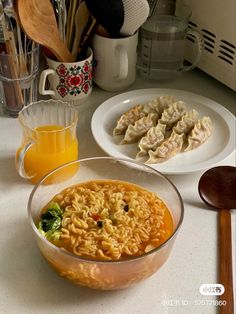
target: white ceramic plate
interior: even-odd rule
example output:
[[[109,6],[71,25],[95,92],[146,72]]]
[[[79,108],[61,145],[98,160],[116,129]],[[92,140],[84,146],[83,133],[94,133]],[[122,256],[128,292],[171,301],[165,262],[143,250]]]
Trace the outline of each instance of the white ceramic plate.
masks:
[[[196,109],[199,113],[199,117],[208,116],[212,119],[213,125],[213,134],[206,142],[194,150],[187,152],[181,152],[174,157],[163,163],[153,164],[148,164],[153,168],[167,174],[175,174],[188,173],[203,170],[209,168],[222,161],[234,151],[235,147],[235,127],[236,121],[234,116],[226,109],[221,105],[212,100],[202,96],[181,90],[165,89],[159,89],[154,88],[150,89],[142,89],[120,94],[107,100],[100,105],[94,113],[91,122],[91,127],[94,138],[99,146],[109,155],[115,157],[120,157],[134,159],[137,152],[137,144],[119,145],[123,136],[113,136],[112,132],[118,118],[126,111],[130,108],[139,103],[144,103],[158,96],[165,95],[172,95],[178,100],[183,100],[188,105],[189,109]]]

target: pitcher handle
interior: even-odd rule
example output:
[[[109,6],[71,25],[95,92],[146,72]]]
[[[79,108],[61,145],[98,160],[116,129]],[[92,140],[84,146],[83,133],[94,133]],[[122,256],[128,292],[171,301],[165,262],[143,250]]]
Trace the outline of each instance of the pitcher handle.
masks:
[[[189,35],[193,36],[196,40],[196,44],[197,54],[195,59],[192,64],[188,66],[185,66],[179,70],[182,72],[185,72],[193,69],[198,63],[201,57],[202,53],[204,49],[204,41],[202,35],[197,31],[190,29],[187,30],[187,35]]]
[[[33,141],[30,141],[20,148],[18,150],[16,154],[15,161],[15,165],[18,172],[21,177],[26,179],[30,179],[34,177],[36,175],[28,176],[25,170],[24,163],[25,155],[30,148],[31,146],[35,144]]]
[[[39,82],[39,93],[42,95],[55,95],[55,92],[53,90],[45,89],[46,81],[48,75],[54,75],[56,74],[55,70],[51,69],[46,69],[42,71],[40,75]]]

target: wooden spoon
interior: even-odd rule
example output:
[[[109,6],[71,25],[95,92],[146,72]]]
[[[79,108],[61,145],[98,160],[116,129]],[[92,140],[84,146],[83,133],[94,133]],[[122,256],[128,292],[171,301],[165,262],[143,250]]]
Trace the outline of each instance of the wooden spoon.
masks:
[[[74,22],[75,26],[75,33],[73,45],[72,52],[73,57],[76,58],[77,56],[78,50],[80,43],[82,34],[89,21],[90,13],[84,1],[82,2],[81,2],[76,11]]]
[[[25,32],[31,39],[40,44],[46,47],[51,50],[58,60],[64,62],[71,62],[75,61],[72,55],[65,45],[61,37],[59,32],[55,15],[53,8],[49,0],[17,0],[18,9],[18,13],[21,24]]]
[[[198,189],[200,196],[205,203],[219,210],[219,244],[220,248],[219,261],[220,284],[224,285],[225,289],[224,294],[219,298],[227,302],[225,306],[220,306],[220,313],[229,314],[234,313],[233,279],[232,256],[231,222],[231,218],[230,209],[236,209],[236,167],[230,166],[218,166],[210,169],[203,174],[199,181]]]

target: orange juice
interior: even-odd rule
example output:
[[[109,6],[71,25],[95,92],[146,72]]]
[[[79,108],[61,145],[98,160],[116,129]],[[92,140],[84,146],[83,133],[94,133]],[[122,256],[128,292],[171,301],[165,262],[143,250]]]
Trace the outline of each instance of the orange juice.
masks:
[[[34,183],[38,182],[43,176],[52,170],[61,165],[68,162],[78,159],[78,142],[75,134],[72,133],[71,129],[63,126],[55,125],[44,125],[38,127],[34,129],[33,138],[34,143],[29,149],[26,153],[24,161],[24,167],[26,172],[28,176],[33,176],[30,180]]]

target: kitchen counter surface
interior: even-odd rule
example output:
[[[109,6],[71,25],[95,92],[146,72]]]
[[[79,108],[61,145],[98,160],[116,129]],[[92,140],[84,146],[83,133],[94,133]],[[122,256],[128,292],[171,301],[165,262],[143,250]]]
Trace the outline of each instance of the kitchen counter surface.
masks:
[[[18,176],[14,164],[14,154],[21,141],[21,132],[17,120],[0,115],[0,204],[1,208],[0,231],[0,313],[17,314],[68,313],[119,314],[123,313],[132,314],[163,314],[167,313],[176,314],[196,314],[201,313],[208,314],[217,312],[216,298],[212,296],[202,296],[199,291],[200,285],[204,283],[218,283],[217,274],[217,256],[218,252],[217,235],[217,213],[206,206],[199,198],[197,188],[198,181],[203,172],[199,172],[183,175],[173,175],[169,176],[179,190],[183,198],[185,207],[185,214],[184,221],[169,259],[158,272],[148,279],[133,287],[125,290],[108,292],[96,291],[74,285],[58,276],[48,265],[41,255],[36,245],[27,216],[27,201],[33,186]],[[204,73],[197,69],[172,82],[163,84],[152,81],[148,82],[137,77],[136,82],[128,90],[157,87],[162,88],[171,88],[189,91],[212,99],[221,104],[235,115],[236,111],[236,93]],[[93,112],[103,101],[118,93],[111,93],[95,88],[92,95],[82,104],[77,107],[80,114],[78,129],[78,134],[80,146],[79,152],[80,158],[106,155],[97,145],[94,140],[90,128],[90,123]],[[233,238],[234,242],[233,253],[235,266],[236,213],[232,213]],[[235,166],[235,152],[220,164]]]

